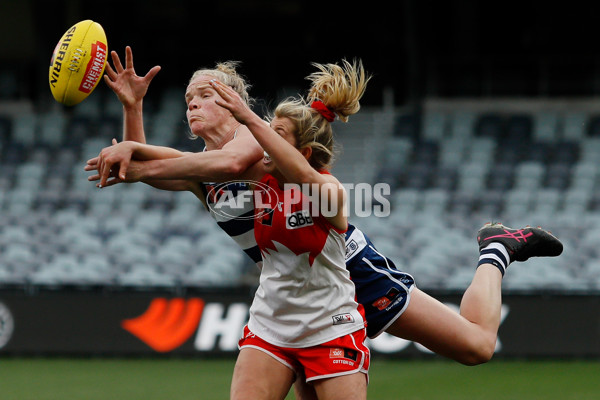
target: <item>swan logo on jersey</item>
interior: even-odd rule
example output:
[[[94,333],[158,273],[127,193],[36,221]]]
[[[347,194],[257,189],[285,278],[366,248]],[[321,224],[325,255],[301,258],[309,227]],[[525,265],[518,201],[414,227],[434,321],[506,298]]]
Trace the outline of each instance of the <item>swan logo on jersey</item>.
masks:
[[[348,313],[344,313],[346,314],[340,314],[332,316],[333,320],[333,325],[338,325],[343,324],[354,323],[355,321],[354,317],[350,314]]]
[[[314,224],[311,216],[309,210],[300,210],[293,213],[286,215],[286,229],[296,229],[301,228],[307,226],[311,226]]]
[[[229,181],[227,182],[210,184],[206,185],[208,190],[206,196],[206,203],[210,211],[216,216],[222,217],[226,220],[236,219],[237,220],[249,220],[261,218],[265,213],[265,209],[271,208],[270,204],[277,204],[279,201],[276,191],[267,185],[256,181]]]
[[[14,320],[12,314],[7,306],[0,302],[0,349],[4,347],[8,343],[12,336],[14,329]]]

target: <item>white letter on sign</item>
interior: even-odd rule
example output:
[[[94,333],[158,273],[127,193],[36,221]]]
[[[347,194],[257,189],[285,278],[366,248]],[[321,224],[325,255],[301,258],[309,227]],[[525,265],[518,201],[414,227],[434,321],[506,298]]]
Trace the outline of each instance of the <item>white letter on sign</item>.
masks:
[[[222,336],[219,345],[219,350],[228,351],[236,350],[238,342],[241,337],[243,328],[247,321],[248,315],[248,305],[245,303],[234,303],[229,305],[226,316],[224,316],[224,305],[220,303],[210,303],[205,305],[195,341],[194,345],[197,350],[202,351],[209,351],[215,349],[217,337]]]

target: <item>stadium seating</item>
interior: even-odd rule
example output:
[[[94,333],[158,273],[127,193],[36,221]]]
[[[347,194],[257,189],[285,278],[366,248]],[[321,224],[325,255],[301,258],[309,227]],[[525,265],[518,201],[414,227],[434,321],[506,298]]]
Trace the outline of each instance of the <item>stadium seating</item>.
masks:
[[[509,226],[542,225],[557,233],[565,243],[565,253],[558,259],[532,259],[527,267],[511,267],[504,281],[507,291],[556,290],[588,291],[600,289],[599,231],[600,211],[600,120],[584,109],[560,110],[544,107],[543,101],[529,110],[457,105],[424,108],[417,113],[412,110],[388,110],[364,108],[346,124],[333,125],[341,149],[332,172],[344,183],[388,183],[390,212],[387,217],[353,215],[356,199],[350,198],[351,221],[371,237],[379,250],[390,257],[398,266],[413,274],[422,289],[463,290],[472,278],[477,252],[474,234],[484,221],[501,220]],[[0,285],[59,287],[63,285],[82,287],[130,287],[140,290],[149,288],[214,287],[256,282],[256,268],[208,216],[200,202],[190,193],[163,192],[142,184],[127,184],[99,190],[88,180],[83,165],[120,133],[120,105],[109,97],[92,96],[68,113],[61,109],[0,115]],[[151,143],[200,149],[202,144],[186,139],[179,90],[167,90],[145,116],[148,139]]]

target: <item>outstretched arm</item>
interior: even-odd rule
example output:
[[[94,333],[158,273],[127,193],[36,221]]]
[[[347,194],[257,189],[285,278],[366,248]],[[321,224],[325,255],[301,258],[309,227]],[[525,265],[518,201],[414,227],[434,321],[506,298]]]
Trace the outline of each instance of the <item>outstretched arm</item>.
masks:
[[[240,132],[237,137],[229,142],[220,150],[215,150],[197,153],[184,153],[181,157],[147,161],[144,175],[144,179],[162,180],[167,179],[181,179],[206,182],[221,182],[236,179],[252,179],[261,178],[256,175],[248,173],[248,169],[263,158],[263,150],[245,127],[240,127]]]
[[[127,46],[125,50],[126,56],[126,63],[124,68],[117,53],[112,50],[111,55],[114,66],[114,70],[108,62],[104,79],[108,87],[116,94],[123,106],[124,117],[123,134],[123,140],[130,140],[142,143],[146,142],[143,124],[143,99],[147,92],[149,85],[161,68],[160,66],[155,66],[144,76],[138,76],[135,71],[133,63],[132,47]]]
[[[88,160],[84,169],[87,171],[97,170],[98,174],[88,177],[88,180],[94,181],[99,180],[99,187],[107,186],[107,182],[109,178],[118,176],[121,180],[125,180],[128,168],[132,160],[152,160],[181,157],[186,153],[167,147],[150,145],[133,141],[126,141],[119,143],[113,138],[112,145],[101,150],[98,156]]]
[[[125,50],[126,56],[126,63],[124,68],[117,53],[112,50],[111,55],[114,67],[107,63],[104,79],[106,84],[117,96],[123,107],[123,144],[131,141],[145,144],[146,140],[143,123],[143,99],[152,80],[160,70],[161,66],[155,66],[144,76],[138,76],[135,72],[131,47],[127,46]],[[151,151],[147,149],[141,149],[125,144],[104,149],[96,158],[88,160],[85,170],[91,170],[91,166],[96,166],[99,176],[92,176],[93,180],[100,179],[100,187],[106,186],[112,167],[119,165],[119,175],[124,176],[135,151],[140,159],[149,159],[180,156],[176,153],[162,149],[153,149],[153,154],[146,156],[143,151]]]
[[[122,182],[152,181],[152,186],[164,188],[160,185],[166,185],[166,180],[209,181],[219,182],[228,180],[245,178],[250,179],[260,178],[259,172],[249,172],[248,169],[263,158],[263,150],[246,127],[240,126],[237,137],[224,145],[221,150],[215,150],[198,153],[185,153],[171,148],[130,142],[113,143],[113,146],[103,149],[100,156],[89,160],[85,167],[86,171],[102,170],[104,175],[96,174],[87,178],[91,181],[100,181],[98,185],[103,187]],[[124,159],[128,159],[125,170],[121,165],[116,165]],[[173,191],[173,185],[169,184],[165,189]],[[128,153],[124,157],[121,152]]]

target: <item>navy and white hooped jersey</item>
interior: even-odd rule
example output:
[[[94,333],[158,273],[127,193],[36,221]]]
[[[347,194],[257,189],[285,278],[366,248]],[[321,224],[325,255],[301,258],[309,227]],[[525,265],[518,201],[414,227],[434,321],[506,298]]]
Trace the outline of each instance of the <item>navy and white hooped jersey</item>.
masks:
[[[208,211],[221,229],[234,240],[249,257],[260,267],[262,263],[262,257],[254,236],[254,214],[255,212],[254,203],[249,196],[252,192],[249,183],[238,181],[223,183],[213,183],[201,182],[200,186],[205,196]]]

